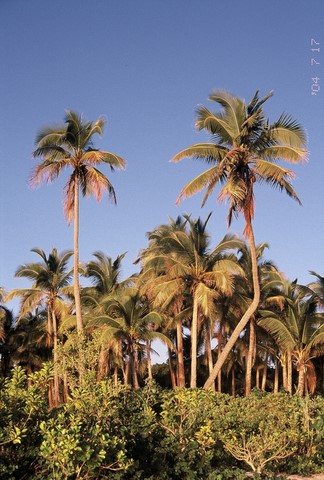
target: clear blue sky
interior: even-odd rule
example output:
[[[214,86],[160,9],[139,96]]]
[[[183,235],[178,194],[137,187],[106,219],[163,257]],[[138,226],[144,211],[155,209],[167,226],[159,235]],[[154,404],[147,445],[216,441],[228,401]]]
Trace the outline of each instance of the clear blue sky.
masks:
[[[25,280],[13,278],[17,265],[37,259],[30,249],[37,246],[49,253],[54,246],[60,251],[72,248],[74,231],[65,222],[62,205],[62,189],[67,177],[32,191],[28,185],[28,177],[34,164],[31,157],[36,133],[43,125],[62,122],[65,109],[75,109],[91,121],[104,114],[108,120],[104,136],[96,142],[97,147],[117,153],[128,161],[124,172],[107,172],[116,190],[118,204],[116,208],[105,198],[100,205],[89,199],[81,200],[80,261],[90,260],[94,251],[101,250],[113,258],[127,250],[123,266],[124,278],[138,270],[133,264],[140,249],[147,245],[146,232],[184,212],[204,218],[213,210],[209,230],[215,245],[226,232],[226,208],[218,205],[215,196],[201,209],[201,194],[176,207],[175,200],[183,185],[202,170],[203,165],[192,160],[185,160],[176,166],[168,161],[180,149],[208,138],[194,130],[194,111],[198,104],[210,104],[206,97],[215,88],[225,89],[249,101],[258,88],[262,95],[274,89],[274,97],[265,104],[266,115],[274,122],[284,110],[303,123],[308,135],[309,163],[293,168],[297,176],[294,186],[303,202],[303,208],[285,195],[266,186],[256,189],[255,233],[257,242],[268,242],[270,247],[266,255],[292,280],[297,277],[301,283],[312,281],[309,269],[324,275],[323,247],[324,243],[324,168],[324,2],[320,0],[301,1],[291,0],[229,0],[0,0],[0,130],[1,182],[0,285],[8,289],[28,286]],[[321,92],[311,95],[312,79],[315,75],[320,78]],[[230,232],[242,234],[242,222],[234,221]],[[311,38],[320,43],[320,52],[311,52]],[[311,65],[312,57],[320,64]]]

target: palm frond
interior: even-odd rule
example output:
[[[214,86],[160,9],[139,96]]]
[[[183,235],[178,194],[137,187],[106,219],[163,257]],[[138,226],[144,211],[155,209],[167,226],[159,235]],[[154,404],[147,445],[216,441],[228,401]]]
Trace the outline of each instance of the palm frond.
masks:
[[[218,166],[215,166],[202,173],[189,182],[188,184],[184,186],[179,195],[176,201],[177,204],[179,204],[181,200],[190,197],[203,189],[207,186],[212,182],[216,184],[222,173],[219,170]]]
[[[207,163],[216,163],[222,160],[226,156],[228,149],[224,146],[212,143],[200,143],[198,144],[194,144],[181,151],[172,157],[171,162],[177,162],[185,158],[193,158],[197,159],[202,160]]]

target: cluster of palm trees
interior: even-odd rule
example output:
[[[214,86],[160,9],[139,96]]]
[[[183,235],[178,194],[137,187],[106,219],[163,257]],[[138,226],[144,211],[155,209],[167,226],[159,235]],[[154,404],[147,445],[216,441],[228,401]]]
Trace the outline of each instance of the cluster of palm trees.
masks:
[[[321,276],[313,272],[317,280],[307,287],[288,281],[275,265],[262,259],[266,244],[255,245],[253,229],[254,205],[254,183],[268,183],[300,202],[291,184],[293,172],[279,165],[279,159],[295,163],[306,160],[305,135],[301,126],[285,114],[272,124],[264,117],[263,104],[271,97],[271,93],[260,100],[258,91],[247,106],[244,101],[224,91],[214,91],[209,98],[222,108],[215,113],[204,107],[198,107],[196,127],[211,134],[212,142],[192,145],[173,157],[176,162],[188,157],[205,161],[210,167],[182,189],[178,201],[206,188],[204,203],[219,183],[220,187],[219,201],[229,200],[228,225],[234,216],[243,213],[245,221],[244,234],[247,240],[229,234],[213,249],[207,229],[210,214],[205,221],[185,215],[158,227],[148,233],[148,246],[139,252],[137,261],[141,272],[121,282],[120,267],[124,254],[113,260],[102,252],[95,252],[93,260],[84,265],[79,264],[79,194],[92,195],[99,201],[106,190],[114,203],[116,199],[112,184],[96,166],[105,162],[112,168],[124,168],[126,162],[118,155],[93,148],[93,135],[102,133],[105,121],[84,122],[81,116],[68,110],[63,127],[45,128],[39,133],[34,157],[42,159],[31,175],[32,184],[55,180],[66,166],[73,169],[65,188],[65,214],[68,222],[74,221],[74,250],[59,254],[55,248],[48,256],[40,249],[33,249],[42,261],[18,267],[16,275],[32,280],[31,288],[13,290],[6,298],[21,297],[19,316],[11,333],[16,343],[12,360],[30,366],[29,355],[40,359],[52,358],[57,363],[58,340],[64,343],[66,328],[75,328],[80,335],[90,336],[99,332],[100,344],[97,372],[99,379],[110,374],[137,388],[143,375],[152,376],[151,355],[152,341],[158,339],[166,344],[169,354],[169,365],[172,385],[223,389],[224,374],[231,375],[231,389],[235,394],[238,371],[244,372],[245,394],[249,394],[253,385],[267,389],[267,371],[274,371],[272,387],[275,391],[282,386],[291,393],[298,370],[297,392],[301,395],[315,390],[318,365],[313,358],[323,356],[324,330],[323,322],[324,282]],[[1,362],[8,365],[8,311],[2,303]],[[57,373],[53,381],[53,397],[57,405],[60,399],[60,379]],[[79,275],[89,279],[91,286],[80,288]],[[68,261],[74,255],[73,271],[68,268]],[[283,374],[279,379],[279,365]]]

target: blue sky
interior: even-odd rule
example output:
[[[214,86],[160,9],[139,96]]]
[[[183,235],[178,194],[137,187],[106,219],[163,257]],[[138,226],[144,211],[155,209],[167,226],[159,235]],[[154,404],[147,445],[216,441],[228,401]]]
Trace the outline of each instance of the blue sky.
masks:
[[[94,251],[101,250],[113,258],[127,251],[123,266],[124,278],[138,270],[133,264],[140,249],[147,245],[146,232],[182,213],[204,218],[213,211],[208,227],[215,245],[226,233],[226,206],[218,206],[215,194],[201,210],[202,194],[187,200],[178,207],[174,203],[182,187],[203,169],[203,164],[188,159],[176,165],[168,161],[180,149],[208,138],[194,130],[195,107],[200,104],[215,108],[206,98],[213,89],[224,89],[249,101],[258,88],[262,96],[274,89],[274,97],[265,104],[266,115],[274,122],[284,110],[303,123],[308,135],[309,163],[292,168],[297,174],[294,186],[303,203],[303,208],[285,195],[266,186],[256,189],[255,235],[257,243],[266,241],[270,247],[266,254],[292,280],[296,278],[303,284],[313,280],[308,270],[314,270],[323,275],[324,215],[323,163],[324,149],[324,4],[322,0],[299,1],[293,0],[247,0],[194,0],[0,0],[0,152],[2,168],[0,219],[0,285],[8,290],[27,286],[25,279],[14,279],[15,268],[38,257],[29,250],[38,247],[49,253],[54,246],[60,251],[73,247],[73,226],[68,227],[63,215],[62,190],[67,177],[33,191],[27,184],[34,161],[31,157],[36,134],[42,126],[63,121],[65,108],[82,112],[85,119],[94,120],[103,114],[107,119],[105,134],[95,142],[97,147],[117,153],[128,161],[124,172],[107,173],[116,191],[118,204],[115,208],[106,197],[99,205],[92,199],[82,199],[81,204],[80,261],[90,260]],[[318,76],[322,90],[312,95],[312,78]],[[242,234],[243,221],[234,221],[230,232]],[[320,52],[311,52],[311,38],[320,43]]]

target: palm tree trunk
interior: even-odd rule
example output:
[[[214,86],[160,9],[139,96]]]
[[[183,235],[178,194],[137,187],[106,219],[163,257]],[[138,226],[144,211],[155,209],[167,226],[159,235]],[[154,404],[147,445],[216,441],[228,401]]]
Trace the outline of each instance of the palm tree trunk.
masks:
[[[174,390],[176,387],[176,379],[172,364],[172,353],[170,348],[168,346],[168,358],[170,374],[172,387]]]
[[[264,363],[263,373],[262,378],[262,382],[261,387],[262,391],[266,391],[266,386],[267,374],[268,358],[268,354],[266,354],[266,357]]]
[[[183,341],[182,326],[182,322],[181,320],[177,320],[176,326],[177,340],[177,364],[178,380],[177,384],[180,388],[185,386],[185,375],[184,358]]]
[[[286,352],[282,354],[281,355],[282,374],[283,385],[283,389],[286,391],[288,391],[287,372],[287,352]]]
[[[221,320],[220,321],[219,329],[217,337],[218,343],[217,347],[218,353],[218,359],[220,356],[222,351],[223,335],[223,331],[222,327],[223,327]],[[217,390],[220,394],[222,391],[222,373],[221,368],[217,376]],[[211,375],[212,371],[211,372],[210,370],[209,375]]]
[[[209,321],[207,320],[206,326],[205,339],[205,349],[207,358],[209,375],[211,374],[213,367],[212,351],[211,344],[211,330]],[[215,382],[211,387],[211,389],[215,391]]]
[[[58,366],[58,356],[57,347],[58,343],[57,330],[57,323],[56,316],[53,310],[51,312],[52,319],[53,335],[53,357],[54,363],[53,386],[53,406],[56,407],[58,406],[60,402],[59,381],[58,370],[57,372]]]
[[[74,204],[74,292],[75,304],[76,316],[77,330],[80,334],[83,330],[83,325],[81,311],[80,289],[79,280],[79,179],[77,175],[75,177]]]
[[[275,365],[274,380],[274,384],[273,391],[274,393],[278,393],[279,389],[279,363],[277,358],[275,358]]]
[[[232,396],[235,397],[236,391],[236,387],[235,370],[234,366],[233,364],[232,371],[232,379],[231,384]]]
[[[146,344],[147,361],[148,377],[151,381],[153,379],[152,368],[151,356],[151,352],[150,341],[147,341]]]
[[[204,389],[207,389],[211,387],[231,350],[234,346],[240,335],[246,326],[248,322],[258,307],[260,299],[260,288],[258,276],[257,255],[253,231],[251,221],[246,230],[250,249],[252,265],[253,289],[254,293],[253,300],[232,333],[216,363],[211,374],[204,385]]]
[[[288,351],[287,354],[287,389],[290,394],[292,394],[292,357],[291,352]]]
[[[190,388],[196,388],[197,384],[197,348],[198,326],[198,306],[195,293],[193,299],[193,313],[192,317],[191,336],[191,367],[190,384]]]
[[[258,390],[260,387],[260,369],[262,369],[262,366],[258,365],[260,366],[257,366],[256,371],[256,380],[255,385]]]
[[[305,370],[304,365],[301,365],[299,370],[298,383],[297,393],[299,396],[303,396],[304,392],[305,382]]]
[[[246,364],[245,383],[245,396],[249,396],[251,394],[252,380],[252,372],[253,360],[255,348],[256,335],[255,332],[255,326],[253,318],[251,318],[250,321],[249,347],[248,352]]]

